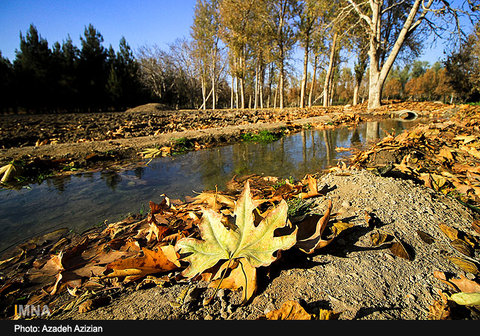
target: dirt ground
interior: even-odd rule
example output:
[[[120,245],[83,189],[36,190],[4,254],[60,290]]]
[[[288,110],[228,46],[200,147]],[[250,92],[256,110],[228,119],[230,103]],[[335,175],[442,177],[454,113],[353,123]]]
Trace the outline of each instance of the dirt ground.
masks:
[[[236,319],[243,320],[258,319],[264,314],[280,307],[285,301],[294,300],[300,301],[309,313],[314,314],[320,309],[330,309],[340,313],[338,319],[353,320],[427,320],[430,307],[439,296],[438,291],[449,287],[433,276],[434,271],[459,274],[472,278],[472,274],[461,271],[445,257],[445,253],[453,253],[437,224],[443,223],[470,234],[476,234],[471,230],[472,214],[455,200],[407,180],[376,176],[365,170],[345,170],[324,175],[319,182],[319,189],[326,185],[331,191],[315,200],[316,210],[321,213],[326,209],[326,200],[332,200],[336,219],[355,224],[328,246],[312,255],[306,255],[294,250],[286,251],[279,260],[267,269],[260,269],[259,290],[249,305],[240,306],[239,293],[220,289],[215,300],[208,306],[202,306],[203,299],[212,294],[213,290],[204,282],[179,282],[173,285],[136,290],[132,288],[113,298],[110,304],[92,311],[83,313],[74,310],[55,318],[62,319],[172,319],[213,320]],[[370,235],[377,229],[395,234],[407,247],[412,256],[411,261],[394,256],[386,247],[372,247]],[[480,315],[473,315],[464,308],[456,307],[456,318],[480,319]],[[375,227],[367,227],[363,211],[373,212],[378,219]],[[432,244],[426,244],[417,233],[417,229],[430,234],[436,241]],[[176,304],[182,294],[186,294],[182,305]]]

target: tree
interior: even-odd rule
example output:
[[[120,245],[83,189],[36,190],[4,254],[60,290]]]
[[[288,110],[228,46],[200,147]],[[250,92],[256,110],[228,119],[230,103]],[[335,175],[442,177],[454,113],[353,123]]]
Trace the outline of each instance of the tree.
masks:
[[[375,108],[381,105],[382,90],[386,79],[402,47],[408,38],[419,31],[419,27],[423,27],[437,34],[446,27],[435,24],[440,22],[435,16],[448,21],[455,22],[459,31],[459,18],[461,12],[459,7],[455,8],[445,1],[439,0],[404,0],[400,1],[386,0],[371,0],[367,3],[356,0],[347,0],[348,5],[344,7],[344,11],[352,11],[356,13],[368,32],[369,40],[369,58],[370,64],[369,95],[368,108]],[[393,34],[386,34],[384,20],[388,17],[394,18],[395,29],[389,28]]]
[[[221,28],[220,32],[222,40],[228,48],[230,72],[232,79],[232,88],[231,101],[233,101],[233,91],[236,90],[236,107],[245,108],[245,82],[247,74],[248,44],[252,37],[254,31],[255,23],[262,24],[264,19],[259,15],[260,9],[265,9],[265,4],[263,0],[224,0],[219,4]]]
[[[79,84],[84,108],[91,110],[104,109],[108,103],[106,89],[108,77],[108,67],[106,66],[107,56],[107,52],[102,45],[103,41],[102,35],[96,30],[91,23],[84,29],[84,36],[80,37],[81,43],[81,48],[79,58]]]
[[[20,104],[24,105],[29,110],[41,110],[45,111],[51,96],[50,88],[52,87],[51,82],[52,77],[50,76],[51,66],[51,52],[48,46],[47,40],[41,37],[36,27],[32,24],[24,37],[20,32],[20,50],[16,50],[16,58],[14,62],[14,70],[18,85],[16,89],[21,100]]]
[[[308,66],[310,50],[313,36],[320,27],[320,16],[323,10],[325,13],[324,2],[316,0],[300,0],[300,6],[297,25],[298,27],[298,39],[302,48],[304,49],[303,66],[303,73],[301,82],[300,101],[300,106],[301,108],[305,107],[305,98],[307,86]]]
[[[198,0],[195,7],[195,12],[194,21],[191,28],[191,34],[195,44],[195,55],[202,70],[201,76],[202,84],[203,110],[206,108],[206,96],[207,80],[210,76],[211,84],[212,109],[216,109],[216,81],[218,70],[217,66],[219,53],[219,29],[218,0]]]
[[[13,66],[10,61],[6,58],[2,56],[0,51],[0,112],[6,111],[15,105],[14,88],[15,83],[14,82],[14,71]]]
[[[142,94],[140,90],[140,83],[137,75],[139,66],[133,55],[133,52],[123,36],[119,43],[119,51],[115,53],[112,47],[109,48],[108,55],[109,76],[107,82],[107,89],[111,104],[118,108],[125,108],[136,104],[139,100]]]
[[[444,63],[447,72],[448,80],[448,85],[452,87],[458,97],[467,101],[478,101],[480,98],[480,79],[479,46],[480,40],[479,38],[480,24],[477,24],[474,33],[470,34],[465,42],[461,44],[457,51],[452,51]]]
[[[295,30],[294,32],[292,21],[298,9],[296,0],[266,0],[267,15],[265,22],[265,29],[267,29],[268,35],[272,37],[273,47],[272,52],[279,71],[278,89],[279,93],[279,106],[282,110],[284,106],[285,73],[286,63],[290,52],[295,42]]]

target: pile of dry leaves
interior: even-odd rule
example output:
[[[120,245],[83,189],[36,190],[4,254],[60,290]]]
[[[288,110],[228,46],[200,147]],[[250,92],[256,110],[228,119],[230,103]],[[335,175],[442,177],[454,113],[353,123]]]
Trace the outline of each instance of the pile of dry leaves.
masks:
[[[454,118],[443,122],[421,125],[413,129],[407,130],[397,136],[389,135],[366,151],[357,154],[353,159],[353,165],[377,170],[382,175],[396,175],[423,181],[425,185],[443,193],[451,195],[476,211],[480,213],[480,108],[468,105],[462,105]]]

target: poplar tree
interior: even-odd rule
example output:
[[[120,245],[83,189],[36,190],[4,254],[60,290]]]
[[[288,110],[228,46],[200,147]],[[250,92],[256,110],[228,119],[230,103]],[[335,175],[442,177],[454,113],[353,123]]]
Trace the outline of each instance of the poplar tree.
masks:
[[[206,102],[208,98],[206,94],[208,77],[210,78],[211,86],[210,94],[212,97],[212,109],[216,109],[216,104],[217,96],[216,92],[217,78],[219,70],[218,66],[219,48],[219,33],[218,0],[197,0],[195,11],[194,20],[191,29],[191,35],[194,41],[195,56],[201,69],[201,76],[203,105],[203,109],[206,109]]]

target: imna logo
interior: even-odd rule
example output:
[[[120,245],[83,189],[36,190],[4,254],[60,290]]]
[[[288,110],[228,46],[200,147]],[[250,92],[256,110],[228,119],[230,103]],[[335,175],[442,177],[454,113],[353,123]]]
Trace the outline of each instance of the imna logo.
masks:
[[[50,315],[51,313],[47,305],[15,305],[15,317],[20,318],[41,317],[45,317]]]

